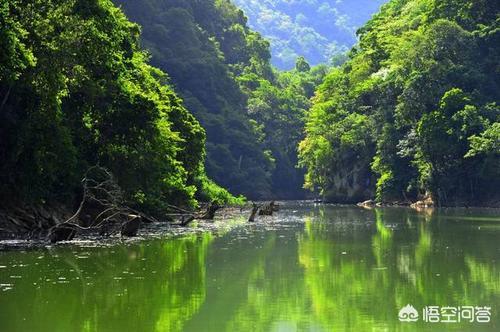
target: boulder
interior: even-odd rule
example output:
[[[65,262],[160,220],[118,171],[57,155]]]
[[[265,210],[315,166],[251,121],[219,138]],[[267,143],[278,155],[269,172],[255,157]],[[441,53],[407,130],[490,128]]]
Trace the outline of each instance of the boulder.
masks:
[[[357,206],[367,208],[372,208],[376,206],[377,205],[375,201],[373,200],[366,200],[366,201],[358,203]]]

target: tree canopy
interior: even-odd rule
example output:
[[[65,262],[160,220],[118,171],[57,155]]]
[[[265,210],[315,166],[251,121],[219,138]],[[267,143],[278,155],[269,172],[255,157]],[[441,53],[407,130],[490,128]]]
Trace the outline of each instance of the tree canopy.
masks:
[[[488,0],[475,1],[459,0],[442,1],[424,0],[391,0],[377,15],[358,31],[360,42],[350,53],[349,60],[342,67],[332,70],[317,91],[312,109],[308,114],[305,139],[300,143],[300,163],[307,168],[306,187],[320,192],[330,200],[355,201],[375,196],[379,202],[404,201],[425,195],[432,195],[441,205],[478,203],[492,199],[491,194],[498,194],[500,175],[500,151],[498,145],[500,110],[498,105],[500,86],[499,75],[499,23],[497,2]]]
[[[0,193],[3,201],[12,200],[39,203],[54,200],[69,202],[79,191],[80,180],[87,169],[93,165],[102,165],[112,171],[130,203],[157,214],[166,209],[167,204],[193,205],[197,195],[230,195],[210,182],[205,176],[203,163],[205,155],[205,132],[198,122],[187,110],[181,100],[167,83],[168,79],[164,73],[148,64],[148,56],[139,47],[139,27],[127,20],[124,14],[108,0],[49,0],[37,1],[11,0],[0,4],[0,134]]]
[[[209,176],[235,194],[243,194],[251,199],[302,197],[304,193],[301,189],[302,172],[296,169],[297,159],[296,147],[302,136],[304,110],[309,108],[309,99],[325,71],[324,67],[310,73],[304,57],[297,71],[282,74],[274,70],[270,64],[271,55],[268,42],[247,26],[247,19],[242,11],[227,0],[207,1],[146,0],[140,1],[116,0],[130,18],[143,26],[142,43],[152,56],[152,63],[168,73],[170,80],[182,96],[186,106],[195,115],[207,132],[207,152],[206,169]]]
[[[11,0],[0,2],[0,198],[31,202],[70,201],[79,195],[79,182],[88,168],[97,164],[111,170],[130,204],[160,214],[170,204],[195,205],[197,200],[240,201],[230,194],[243,195],[251,199],[305,198],[302,185],[335,202],[354,202],[374,197],[380,202],[409,201],[430,195],[441,205],[482,203],[497,198],[500,178],[499,117],[499,23],[497,3],[491,0],[391,0],[366,24],[358,30],[359,43],[346,55],[332,58],[333,67],[308,62],[308,53],[294,58],[295,66],[287,72],[272,68],[270,43],[249,27],[245,14],[229,0],[198,1],[194,0]],[[317,5],[333,8],[331,3],[313,0],[302,3],[303,16]],[[297,13],[297,20],[303,22],[297,2],[270,2]]]
[[[235,4],[242,8],[249,19],[250,26],[271,41],[271,47],[274,65],[281,70],[292,70],[298,56],[303,56],[313,65],[334,63],[357,42],[356,35],[356,30],[369,20],[387,0],[302,0],[298,1],[284,0],[234,0]]]

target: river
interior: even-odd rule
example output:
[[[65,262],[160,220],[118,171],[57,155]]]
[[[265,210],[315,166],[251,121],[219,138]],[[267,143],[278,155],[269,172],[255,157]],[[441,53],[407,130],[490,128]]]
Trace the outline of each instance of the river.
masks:
[[[60,245],[29,250],[20,249],[0,251],[0,331],[337,331],[412,331],[431,330],[500,331],[498,311],[500,300],[500,211],[489,209],[447,209],[418,212],[405,208],[379,208],[370,210],[354,207],[295,202],[285,204],[276,216],[264,218],[253,224],[246,223],[244,217],[221,221],[212,231],[187,233],[175,236],[161,236],[137,241],[101,246],[86,242]],[[398,312],[409,303],[419,315],[415,322],[399,321]]]

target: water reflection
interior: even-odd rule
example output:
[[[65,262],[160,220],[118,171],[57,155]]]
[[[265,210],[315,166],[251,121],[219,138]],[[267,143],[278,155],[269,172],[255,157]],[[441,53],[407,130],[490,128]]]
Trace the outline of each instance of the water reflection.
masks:
[[[22,275],[22,279],[17,280],[12,290],[0,293],[0,331],[141,331],[145,330],[176,331],[181,330],[185,322],[198,310],[205,299],[205,262],[208,248],[213,239],[210,233],[199,236],[195,235],[169,241],[157,241],[140,245],[118,246],[111,248],[91,248],[63,249],[25,253],[14,252],[1,254],[0,259],[3,264],[9,266],[10,272],[0,270],[0,280],[5,280],[14,271]],[[22,270],[15,265],[21,261],[27,266]]]
[[[498,212],[486,210],[447,210],[419,213],[406,209],[380,209],[366,210],[348,207],[288,206],[278,216],[256,225],[241,226],[217,235],[208,233],[106,248],[60,248],[46,251],[0,253],[0,331],[241,331],[293,331],[370,330],[473,329],[498,330],[498,320],[495,311],[500,299],[500,282],[498,237],[500,233]],[[472,305],[493,306],[492,323],[484,325],[456,324],[400,323],[397,318],[398,310],[409,303],[418,308],[428,305],[451,306]]]

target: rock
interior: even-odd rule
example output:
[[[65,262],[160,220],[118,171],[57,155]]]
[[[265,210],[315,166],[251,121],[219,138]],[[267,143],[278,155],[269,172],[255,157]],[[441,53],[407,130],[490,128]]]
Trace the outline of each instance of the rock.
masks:
[[[367,208],[372,208],[376,206],[377,205],[375,201],[373,200],[366,200],[366,201],[358,203],[357,206]]]
[[[117,221],[113,220],[109,220],[105,222],[99,227],[99,232],[98,232],[100,236],[109,236],[118,230],[119,226],[119,224]]]
[[[139,228],[140,230],[141,222],[142,218],[140,216],[136,215],[129,215],[130,219],[122,224],[121,230],[121,234],[122,236],[133,237],[137,235]]]
[[[431,196],[430,196],[425,197],[425,198],[410,205],[413,208],[418,209],[427,208],[431,208],[435,207],[435,205],[434,201]]]

